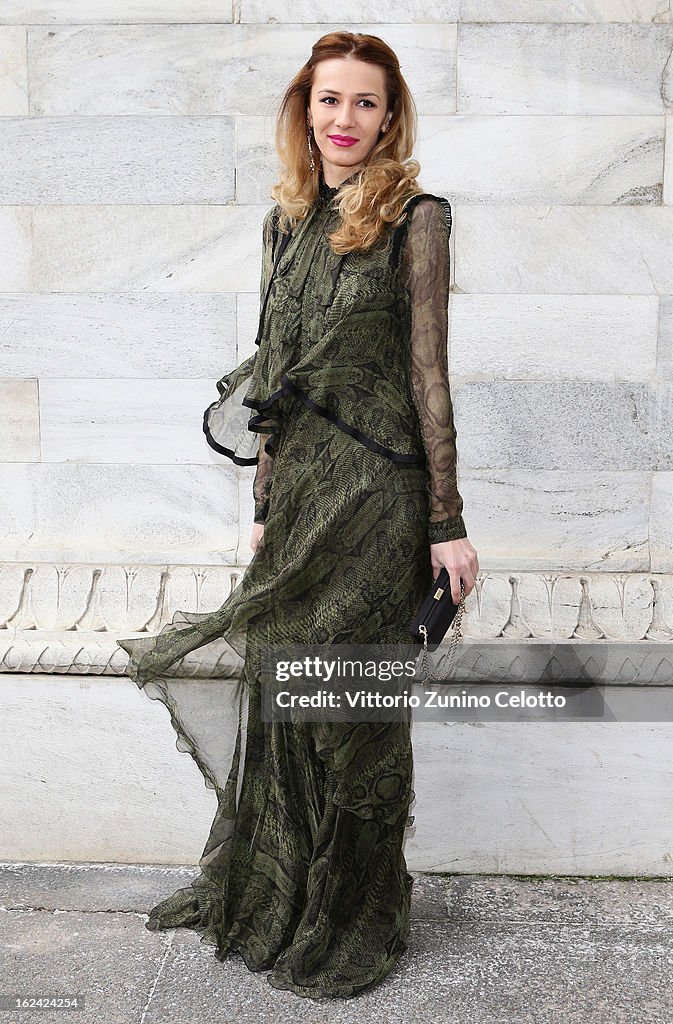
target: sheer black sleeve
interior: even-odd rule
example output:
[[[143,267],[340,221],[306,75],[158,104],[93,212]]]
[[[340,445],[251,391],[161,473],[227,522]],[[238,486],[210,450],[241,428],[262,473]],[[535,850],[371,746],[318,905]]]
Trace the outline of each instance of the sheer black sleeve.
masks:
[[[448,373],[448,313],[450,278],[449,238],[451,229],[451,208],[435,198],[428,197],[418,200],[411,212],[402,251],[401,270],[405,286],[411,295],[412,321],[410,345],[410,378],[415,407],[418,415],[428,462],[428,483],[430,503],[429,530],[430,544],[467,537],[467,533],[462,516],[463,502],[457,486],[457,460],[456,437]]]
[[[269,496],[271,487],[274,464],[274,457],[263,449],[270,434],[266,433],[260,433],[260,442],[258,456],[258,463],[253,484],[253,493],[255,509],[254,522],[264,524],[269,510]],[[262,235],[262,264],[260,284],[260,313],[267,286],[271,276],[273,264],[273,208],[267,212],[264,219]]]

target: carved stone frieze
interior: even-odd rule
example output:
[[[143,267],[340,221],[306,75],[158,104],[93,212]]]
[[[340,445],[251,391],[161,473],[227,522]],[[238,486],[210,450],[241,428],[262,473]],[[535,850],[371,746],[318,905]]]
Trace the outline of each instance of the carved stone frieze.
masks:
[[[247,567],[111,564],[4,563],[0,568],[0,672],[22,672],[92,674],[123,674],[126,655],[115,643],[115,638],[136,633],[157,633],[178,609],[205,611],[218,609],[237,585]],[[461,630],[466,641],[497,640],[526,643],[543,640],[636,642],[645,641],[664,643],[673,640],[673,575],[648,573],[490,571],[482,569],[467,602]],[[198,652],[194,652],[190,663],[198,662]]]

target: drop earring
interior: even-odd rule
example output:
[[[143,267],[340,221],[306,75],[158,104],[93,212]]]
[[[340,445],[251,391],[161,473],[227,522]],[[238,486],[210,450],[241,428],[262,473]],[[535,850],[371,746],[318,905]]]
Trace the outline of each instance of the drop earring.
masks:
[[[307,111],[306,120],[306,127],[307,142],[310,158],[309,167],[311,175],[315,170],[315,163],[312,145],[311,142],[311,127],[309,121],[309,116]]]

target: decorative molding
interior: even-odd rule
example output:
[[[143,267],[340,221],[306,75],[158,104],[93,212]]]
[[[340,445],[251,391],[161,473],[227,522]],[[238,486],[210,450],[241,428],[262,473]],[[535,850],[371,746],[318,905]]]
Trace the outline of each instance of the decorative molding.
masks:
[[[205,611],[218,609],[238,584],[247,566],[105,565],[35,563],[5,563],[0,566],[0,672],[98,674],[123,675],[126,656],[114,639],[131,634],[156,634],[178,609]],[[667,643],[673,640],[673,574],[494,571],[482,570],[467,601],[462,631],[466,641],[499,640],[521,643],[560,640]],[[198,651],[189,662],[198,666]]]

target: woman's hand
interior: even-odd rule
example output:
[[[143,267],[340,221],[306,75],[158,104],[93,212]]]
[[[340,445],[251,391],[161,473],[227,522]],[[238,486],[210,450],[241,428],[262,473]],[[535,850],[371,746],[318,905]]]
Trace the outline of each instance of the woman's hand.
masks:
[[[253,526],[250,543],[250,547],[255,554],[259,546],[263,544],[264,532],[264,524],[259,524],[255,523]]]
[[[472,591],[479,568],[477,553],[467,537],[430,545],[431,559],[433,571],[433,578],[436,578],[443,567],[447,569],[451,579],[452,602],[457,605],[460,600],[460,578],[464,581],[465,597]]]

